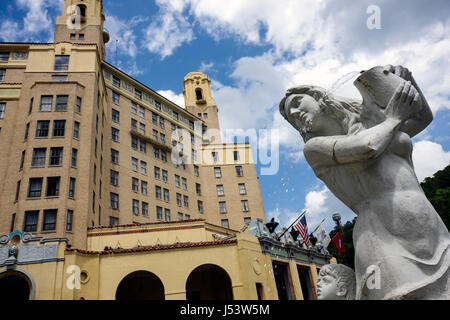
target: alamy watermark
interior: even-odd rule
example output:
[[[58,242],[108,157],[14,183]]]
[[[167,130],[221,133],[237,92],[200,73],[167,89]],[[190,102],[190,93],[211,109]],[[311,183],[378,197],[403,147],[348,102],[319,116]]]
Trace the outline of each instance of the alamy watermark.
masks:
[[[371,5],[367,8],[366,12],[369,16],[366,21],[367,29],[372,30],[376,29],[378,30],[382,28],[381,25],[381,10],[379,6],[375,5]]]

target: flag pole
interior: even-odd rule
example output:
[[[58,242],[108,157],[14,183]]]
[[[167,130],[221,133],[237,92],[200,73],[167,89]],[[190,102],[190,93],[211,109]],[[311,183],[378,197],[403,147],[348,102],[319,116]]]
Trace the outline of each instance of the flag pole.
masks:
[[[317,232],[317,230],[320,226],[320,224],[321,226],[326,219],[326,216],[321,222],[321,224],[320,222],[316,228],[315,228],[313,232],[310,233],[314,233],[316,230]]]
[[[285,230],[281,235],[277,237],[277,241],[279,241],[284,234],[301,218],[306,214],[307,210],[303,210],[300,216]]]

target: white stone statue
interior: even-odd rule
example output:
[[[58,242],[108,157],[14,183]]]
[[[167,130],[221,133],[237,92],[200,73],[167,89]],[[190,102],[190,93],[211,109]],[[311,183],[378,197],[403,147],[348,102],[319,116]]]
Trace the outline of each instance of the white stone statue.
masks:
[[[356,283],[354,270],[342,264],[329,264],[323,266],[320,270],[317,285],[317,296],[319,300],[355,300]]]
[[[354,83],[363,97],[362,102],[337,97],[316,86],[301,86],[288,90],[286,96],[280,103],[280,112],[300,133],[305,141],[304,156],[316,174],[336,196],[358,215],[353,234],[355,253],[355,270],[357,285],[357,299],[450,299],[450,234],[439,216],[424,194],[415,174],[412,161],[412,137],[428,126],[432,119],[431,109],[407,68],[387,66],[374,68],[363,73]],[[367,271],[375,266],[379,272],[380,287],[362,291],[366,287]]]

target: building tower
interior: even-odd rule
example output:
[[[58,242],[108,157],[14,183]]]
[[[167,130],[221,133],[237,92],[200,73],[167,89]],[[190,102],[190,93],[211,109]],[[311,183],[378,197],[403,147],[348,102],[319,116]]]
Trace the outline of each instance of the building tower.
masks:
[[[190,72],[185,76],[183,93],[185,98],[185,106],[188,111],[204,121],[204,123],[209,132],[204,136],[204,140],[208,145],[209,143],[216,144],[220,144],[221,142],[220,127],[218,115],[218,110],[216,102],[212,97],[211,88],[211,81],[208,76],[201,72]]]
[[[62,15],[57,18],[56,23],[54,37],[54,42],[56,43],[64,41],[74,43],[94,43],[98,45],[100,55],[103,60],[106,58],[106,49],[105,45],[109,40],[109,34],[104,29],[105,16],[103,10],[102,0],[65,0]]]

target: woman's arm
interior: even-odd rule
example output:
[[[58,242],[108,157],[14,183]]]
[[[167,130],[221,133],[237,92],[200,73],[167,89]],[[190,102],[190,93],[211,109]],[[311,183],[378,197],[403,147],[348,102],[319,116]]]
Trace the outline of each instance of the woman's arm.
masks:
[[[404,121],[410,117],[412,113],[416,111],[419,106],[420,95],[409,82],[399,86],[386,109],[386,120],[378,125],[360,132],[355,135],[326,137],[317,137],[312,139],[307,142],[304,148],[305,157],[310,165],[314,168],[321,168],[334,165],[358,162],[379,157],[387,149],[395,135]]]

